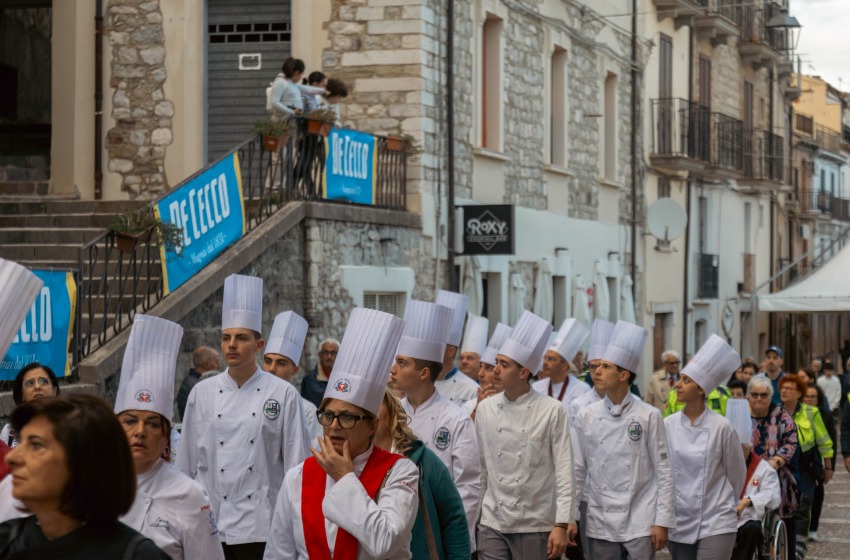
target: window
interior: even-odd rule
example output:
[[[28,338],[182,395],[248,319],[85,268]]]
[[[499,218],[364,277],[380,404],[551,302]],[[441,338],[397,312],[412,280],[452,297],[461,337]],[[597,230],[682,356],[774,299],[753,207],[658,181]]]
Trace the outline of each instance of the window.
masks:
[[[501,56],[501,39],[503,24],[502,19],[488,13],[483,26],[482,38],[481,101],[481,146],[494,151],[501,151],[501,116],[502,106],[501,97],[502,79]]]
[[[401,317],[403,313],[403,309],[405,297],[405,293],[395,292],[364,292],[363,307],[377,310],[395,315]]]
[[[670,179],[666,177],[658,177],[658,193],[657,198],[670,198],[671,194],[671,188]]]
[[[663,99],[668,99],[672,98],[672,85],[673,45],[672,38],[666,34],[660,33],[660,40],[659,65],[659,97]]]
[[[604,85],[603,130],[602,129],[603,143],[602,141],[604,163],[603,167],[604,175],[607,179],[613,180],[617,179],[617,93],[618,79],[616,74],[608,72]]]
[[[567,102],[566,82],[567,74],[567,50],[556,46],[551,57],[550,68],[551,85],[550,100],[550,162],[555,165],[566,167]]]
[[[747,254],[753,254],[752,239],[752,205],[748,201],[744,206],[744,240],[745,246],[743,251]]]

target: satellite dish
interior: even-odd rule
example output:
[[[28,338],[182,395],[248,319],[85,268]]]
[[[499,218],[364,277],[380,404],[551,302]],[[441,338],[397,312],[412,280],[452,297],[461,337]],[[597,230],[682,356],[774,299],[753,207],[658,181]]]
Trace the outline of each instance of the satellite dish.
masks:
[[[688,219],[685,210],[674,200],[670,198],[663,198],[658,200],[650,206],[647,216],[647,225],[651,234],[659,240],[658,248],[669,248],[669,242],[678,238],[684,233]]]

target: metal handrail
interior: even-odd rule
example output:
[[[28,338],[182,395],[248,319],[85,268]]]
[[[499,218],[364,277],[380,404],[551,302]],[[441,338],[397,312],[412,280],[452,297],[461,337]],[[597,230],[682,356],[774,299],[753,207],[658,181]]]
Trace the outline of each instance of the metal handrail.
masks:
[[[71,350],[73,372],[82,359],[119,334],[130,325],[136,312],[147,312],[164,298],[159,248],[155,234],[139,240],[130,253],[117,250],[115,231],[108,229],[78,249],[76,275],[77,301]],[[203,173],[210,167],[235,153],[239,155],[247,232],[252,231],[290,201],[320,201],[341,204],[355,204],[345,201],[325,201],[322,192],[325,156],[325,143],[322,137],[308,133],[306,120],[298,119],[296,129],[275,152],[264,151],[262,136],[253,136],[234,148],[223,157],[195,173],[173,188],[179,188]],[[388,150],[386,137],[375,136],[377,162],[375,207],[404,211],[406,205],[407,153]],[[150,208],[168,195],[170,190],[147,204]]]

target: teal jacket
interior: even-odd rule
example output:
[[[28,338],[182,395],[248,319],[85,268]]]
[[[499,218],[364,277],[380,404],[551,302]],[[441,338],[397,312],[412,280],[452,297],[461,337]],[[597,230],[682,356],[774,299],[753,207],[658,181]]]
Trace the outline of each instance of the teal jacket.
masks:
[[[425,524],[422,513],[422,504],[427,512],[437,552],[441,560],[469,560],[471,555],[470,538],[463,503],[449,471],[436,454],[426,448],[422,442],[417,440],[405,455],[416,464],[420,471],[419,490],[419,499],[421,503],[413,529],[411,548],[413,560],[430,560]]]

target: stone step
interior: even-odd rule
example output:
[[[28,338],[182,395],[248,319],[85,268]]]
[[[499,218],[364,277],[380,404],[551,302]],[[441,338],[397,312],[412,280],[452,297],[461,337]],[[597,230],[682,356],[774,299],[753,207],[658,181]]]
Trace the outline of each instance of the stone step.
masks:
[[[96,228],[100,231],[107,229],[111,225],[115,215],[110,213],[74,213],[70,214],[38,214],[7,216],[3,218],[2,225],[7,228]]]
[[[78,244],[82,245],[96,238],[103,230],[99,228],[64,228],[58,229],[54,227],[25,227],[21,228],[9,227],[0,227],[0,245],[7,244],[54,244],[58,242],[65,244]]]
[[[0,214],[5,215],[61,214],[95,213],[118,214],[127,209],[134,209],[143,206],[146,202],[128,201],[84,201],[76,199],[64,199],[48,197],[42,198],[34,197],[19,199],[8,199],[0,201]]]
[[[39,243],[19,243],[17,244],[0,244],[0,258],[11,260],[17,262],[39,260],[59,260],[66,259],[72,255],[76,256],[81,244],[57,244],[47,245]]]

